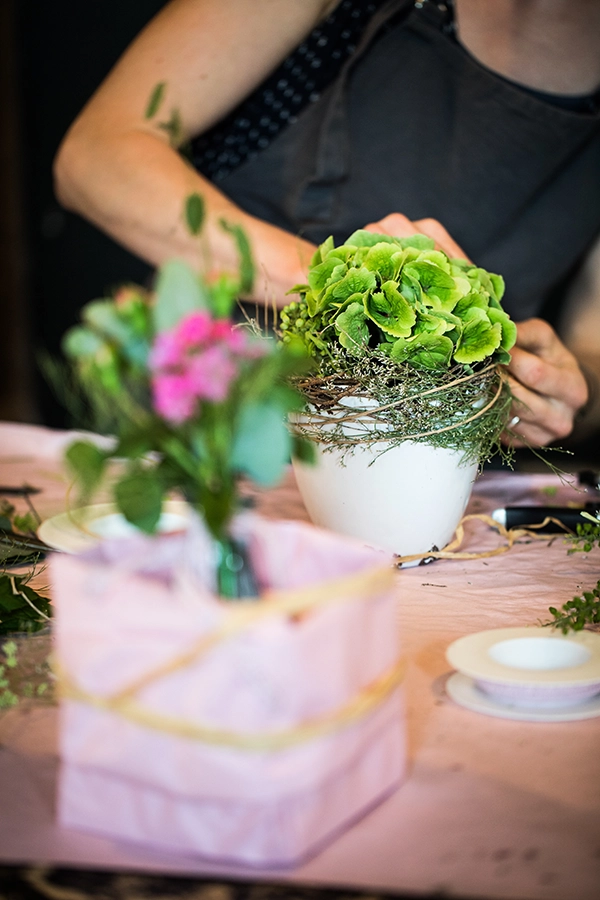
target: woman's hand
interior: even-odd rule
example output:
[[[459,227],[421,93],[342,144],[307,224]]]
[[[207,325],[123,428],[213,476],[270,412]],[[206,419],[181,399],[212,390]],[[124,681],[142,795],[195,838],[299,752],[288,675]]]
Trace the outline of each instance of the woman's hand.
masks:
[[[548,323],[539,319],[530,319],[518,324],[517,342],[511,353],[512,359],[508,368],[510,385],[515,399],[512,406],[513,424],[503,437],[504,443],[517,447],[526,446],[541,446],[569,435],[572,431],[576,414],[588,401],[587,383],[574,355],[568,350]],[[366,226],[366,230],[405,238],[419,232],[434,239],[437,247],[452,257],[468,258],[441,223],[433,219],[412,220],[399,213],[393,213],[379,221]]]
[[[558,439],[567,437],[572,431],[576,414],[588,401],[587,383],[574,355],[568,350],[548,323],[540,319],[530,319],[517,324],[517,341],[511,352],[512,360],[508,367],[510,385],[515,399],[511,411],[516,420],[503,438],[503,442],[516,447],[529,446],[542,446]]]
[[[365,230],[376,233],[387,234],[397,238],[409,237],[417,233],[423,234],[433,239],[436,244],[436,248],[444,251],[449,257],[469,259],[465,253],[439,221],[429,218],[413,221],[401,213],[393,213],[376,222],[366,225]]]

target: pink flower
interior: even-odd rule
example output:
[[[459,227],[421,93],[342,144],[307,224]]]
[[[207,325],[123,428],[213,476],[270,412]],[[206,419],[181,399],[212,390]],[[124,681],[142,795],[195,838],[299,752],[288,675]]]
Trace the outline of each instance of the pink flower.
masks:
[[[198,311],[187,316],[173,329],[157,336],[150,357],[154,408],[162,417],[174,424],[180,424],[197,414],[199,405],[203,401],[220,402],[226,399],[231,384],[239,374],[240,363],[245,359],[257,358],[267,352],[261,341],[253,340],[240,329],[236,329],[230,320],[213,320],[206,311]]]
[[[196,398],[190,388],[187,375],[166,373],[155,377],[152,382],[154,408],[162,417],[174,424],[181,424],[192,416],[196,403]]]

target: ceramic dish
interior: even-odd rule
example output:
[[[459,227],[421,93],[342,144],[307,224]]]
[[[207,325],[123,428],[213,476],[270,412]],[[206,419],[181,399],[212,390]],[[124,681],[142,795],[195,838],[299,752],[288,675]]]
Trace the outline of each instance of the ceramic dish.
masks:
[[[460,638],[449,647],[446,655],[449,663],[462,674],[472,679],[479,692],[506,706],[555,709],[581,703],[600,694],[600,634],[588,631],[563,633],[549,628],[540,627],[524,628],[520,627],[489,630]]]
[[[38,530],[38,537],[52,548],[60,551],[73,553],[82,551],[106,538],[122,538],[138,532],[116,509],[113,503],[106,503],[86,507],[57,515],[44,521]],[[159,524],[159,531],[164,533],[182,530],[187,527],[189,519],[189,508],[184,501],[167,501],[164,505]]]
[[[556,708],[535,706],[531,707],[524,706],[504,705],[479,689],[473,679],[456,671],[446,682],[446,691],[449,697],[458,704],[473,711],[496,717],[523,721],[540,722],[562,722],[580,720],[600,716],[600,692],[586,701]]]

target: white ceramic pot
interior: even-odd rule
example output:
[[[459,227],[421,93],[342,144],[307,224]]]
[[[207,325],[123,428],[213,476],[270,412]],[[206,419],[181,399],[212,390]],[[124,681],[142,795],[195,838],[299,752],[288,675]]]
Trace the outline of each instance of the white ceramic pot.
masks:
[[[434,447],[419,442],[407,441],[381,452],[385,445],[377,444],[369,448],[359,446],[351,453],[342,454],[338,449],[325,450],[323,445],[316,445],[316,464],[312,466],[294,460],[294,469],[298,486],[313,523],[340,533],[361,539],[368,544],[402,556],[442,549],[450,540],[465,510],[477,472],[477,463],[465,463],[463,454],[457,451]]]

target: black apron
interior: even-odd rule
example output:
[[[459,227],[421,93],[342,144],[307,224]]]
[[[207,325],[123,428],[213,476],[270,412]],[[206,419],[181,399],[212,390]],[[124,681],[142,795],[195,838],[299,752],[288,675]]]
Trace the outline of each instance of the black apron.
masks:
[[[412,219],[437,218],[477,264],[504,276],[507,284],[505,308],[517,320],[540,314],[552,320],[557,287],[563,287],[600,232],[600,113],[580,113],[557,107],[516,86],[477,63],[442,27],[443,14],[432,4],[407,10],[407,0],[392,0],[374,14],[355,53],[343,67],[336,81],[265,149],[219,182],[220,189],[245,211],[318,244],[331,234],[341,243],[353,230],[397,210]]]

